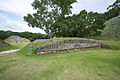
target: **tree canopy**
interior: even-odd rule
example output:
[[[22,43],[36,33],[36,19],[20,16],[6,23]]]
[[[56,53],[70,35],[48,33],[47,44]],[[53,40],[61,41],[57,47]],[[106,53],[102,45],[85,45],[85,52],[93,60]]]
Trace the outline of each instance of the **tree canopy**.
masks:
[[[52,25],[55,23],[58,18],[65,18],[65,16],[70,14],[72,13],[71,10],[72,6],[70,5],[72,4],[77,1],[75,0],[34,0],[34,2],[32,4],[33,8],[37,11],[35,12],[37,13],[29,14],[26,16],[24,16],[24,20],[29,23],[27,24],[31,27],[37,27],[44,30],[45,32],[49,34],[50,33],[52,33],[53,27]]]
[[[60,20],[56,21],[57,22],[53,25],[54,27],[54,33],[55,35],[61,37],[59,36],[68,37],[84,37],[93,36],[97,36],[101,34],[101,31],[104,27],[104,20],[103,16],[104,18],[103,14],[100,14],[96,12],[95,13],[93,12],[87,12],[86,10],[82,10],[79,14],[76,15],[75,13],[73,16],[69,16],[64,19],[65,20],[59,21]]]
[[[110,19],[119,15],[120,9],[120,0],[117,0],[111,5],[107,8],[108,10],[108,11],[104,13],[92,12],[88,12],[85,10],[80,11],[80,13],[78,14],[74,14],[70,16],[69,14],[73,13],[71,11],[72,6],[71,5],[77,1],[75,0],[34,0],[34,2],[32,4],[33,8],[37,11],[35,12],[37,13],[29,14],[26,16],[24,16],[24,20],[27,22],[30,27],[37,27],[44,30],[49,36],[51,32],[54,36],[59,37],[83,37],[100,36],[101,34],[101,33],[105,26],[104,23]]]
[[[106,21],[112,18],[120,15],[120,0],[116,0],[114,3],[107,8],[108,11],[104,13],[105,17],[105,19]]]
[[[16,32],[8,31],[4,31],[0,30],[0,39],[4,40],[9,37],[13,35],[17,35],[21,37],[29,39],[31,41],[33,41],[37,39],[46,39],[47,37],[47,35],[45,34],[38,33],[24,32]]]

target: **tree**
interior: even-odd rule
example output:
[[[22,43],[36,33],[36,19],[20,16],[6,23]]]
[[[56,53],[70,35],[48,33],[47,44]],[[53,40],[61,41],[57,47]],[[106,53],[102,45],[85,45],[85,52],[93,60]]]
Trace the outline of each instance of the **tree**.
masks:
[[[106,21],[114,17],[119,16],[120,16],[120,0],[116,0],[114,3],[107,8],[108,11],[104,13],[105,17],[105,19]]]
[[[120,0],[116,0],[113,4],[108,7],[107,10],[111,9],[110,8],[114,9],[117,13],[117,15],[120,15]]]
[[[31,27],[37,27],[44,30],[48,35],[51,33],[53,33],[53,26],[52,26],[56,21],[56,20],[61,18],[61,19],[65,18],[65,15],[67,15],[71,14],[71,10],[70,9],[72,8],[71,3],[72,5],[75,1],[76,3],[76,0],[34,0],[34,2],[32,4],[33,8],[38,12],[31,14],[26,15],[28,16],[24,16],[24,20],[29,23],[27,24]]]
[[[104,24],[105,20],[104,19],[104,15],[100,13],[94,12],[96,13],[90,12],[88,13],[88,17],[89,25],[88,26],[89,36],[100,36],[101,35],[101,31],[104,29],[105,25]]]
[[[63,19],[65,20],[59,21],[61,20],[57,20],[53,26],[54,26],[54,30],[53,30],[55,35],[61,37],[59,36],[66,37],[85,37],[96,36],[100,36],[101,32],[105,26],[104,25],[104,15],[96,12],[97,13],[91,12],[88,13],[86,10],[82,10],[79,14],[76,15],[75,13],[73,16],[69,16],[65,18]]]
[[[45,34],[38,33],[24,32],[16,32],[8,31],[4,31],[0,30],[0,39],[3,40],[4,40],[9,37],[13,35],[17,35],[21,37],[29,39],[31,41],[33,41],[37,39],[47,39],[47,35]]]

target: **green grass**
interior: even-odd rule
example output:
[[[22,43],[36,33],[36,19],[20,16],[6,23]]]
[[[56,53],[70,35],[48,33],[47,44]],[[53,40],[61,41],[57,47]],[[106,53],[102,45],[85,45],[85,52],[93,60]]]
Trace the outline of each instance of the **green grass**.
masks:
[[[40,55],[36,55],[28,56],[24,54],[25,48],[22,51],[10,54],[5,54],[5,56],[0,56],[0,80],[120,80],[120,42],[106,41],[101,41],[114,47],[116,48],[112,50],[108,49],[96,48],[80,50],[68,52],[59,52],[52,54]],[[46,43],[42,43],[42,41],[39,45],[47,44],[47,41]]]
[[[0,47],[4,47],[9,46],[11,45],[9,44],[4,41],[0,39]]]
[[[7,38],[3,41],[10,41],[8,40],[12,39],[12,36],[11,36]]]
[[[25,47],[28,43],[29,42],[24,42],[26,43],[8,43],[12,46],[0,47],[0,52],[3,51],[9,50],[18,49]]]

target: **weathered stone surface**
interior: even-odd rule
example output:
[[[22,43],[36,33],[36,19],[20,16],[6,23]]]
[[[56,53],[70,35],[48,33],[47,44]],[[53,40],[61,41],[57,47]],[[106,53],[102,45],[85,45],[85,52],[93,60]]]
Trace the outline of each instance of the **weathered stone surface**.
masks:
[[[6,42],[15,43],[21,43],[25,42],[29,42],[31,41],[25,38],[23,38],[19,36],[14,35],[12,36],[11,36],[9,40],[6,40]]]
[[[39,47],[36,49],[36,53],[38,54],[50,52],[60,51],[69,50],[77,49],[88,48],[98,47],[110,49],[113,48],[111,46],[104,44],[103,43],[94,41],[88,40],[74,39],[76,40],[67,40],[61,41],[51,44],[44,46]]]
[[[48,40],[50,39],[37,39],[33,42],[41,41],[39,42],[43,42]]]

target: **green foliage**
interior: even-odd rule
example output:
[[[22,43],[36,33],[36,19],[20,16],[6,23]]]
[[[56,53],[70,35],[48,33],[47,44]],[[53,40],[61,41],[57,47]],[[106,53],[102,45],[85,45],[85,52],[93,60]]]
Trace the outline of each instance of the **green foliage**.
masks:
[[[52,0],[54,5],[57,5],[59,10],[60,17],[65,18],[65,15],[73,14],[72,13],[71,11],[72,5],[70,5],[74,3],[78,1],[76,0],[58,0],[60,1],[56,0]]]
[[[6,48],[6,47],[11,45],[2,40],[0,40],[0,48]]]
[[[44,30],[47,34],[48,32],[48,36],[51,32],[52,33],[53,28],[52,24],[54,24],[58,18],[64,18],[66,14],[67,15],[68,15],[72,12],[71,11],[70,9],[72,8],[71,4],[77,1],[75,0],[39,0],[41,1],[37,0],[34,0],[33,4],[32,5],[35,10],[37,10],[37,12],[33,14],[29,14],[26,16],[24,16],[24,20],[29,23],[27,24],[31,27],[37,27]]]
[[[119,13],[120,9],[120,0],[116,0],[113,4],[108,7],[107,9],[113,8],[117,10],[115,11],[118,11]]]
[[[18,35],[19,33],[18,32],[6,31],[0,30],[0,39],[4,40],[5,39],[11,36],[12,35]]]
[[[103,39],[114,40],[119,40],[120,38],[120,17],[116,17],[111,19],[105,23],[106,26],[102,32],[102,34],[101,38]]]
[[[70,5],[76,2],[76,0],[44,0],[38,1],[40,0],[34,0],[33,4],[32,5],[35,10],[37,10],[37,12],[33,14],[29,14],[23,18],[25,19],[23,20],[27,21],[29,26],[34,27],[38,27],[42,29],[47,33],[49,37],[50,33],[54,35],[54,36],[61,37],[89,37],[100,36],[101,34],[101,32],[105,26],[104,23],[108,20],[119,15],[120,9],[120,0],[116,0],[115,3],[114,3],[108,7],[108,11],[104,13],[91,12],[87,12],[86,10],[79,11],[81,12],[78,14],[74,14],[71,16],[67,16],[66,18],[66,15],[68,15],[72,13],[71,10],[72,6]]]
[[[38,33],[24,32],[16,32],[8,31],[4,31],[0,30],[0,39],[4,40],[7,39],[11,38],[10,37],[10,36],[15,35],[17,35],[21,37],[29,39],[31,41],[33,41],[37,39],[46,39],[47,37],[47,35],[45,34]],[[9,37],[9,38],[8,38],[8,37]]]
[[[108,11],[104,13],[106,21],[107,20],[108,20],[112,18],[120,15],[120,0],[116,0],[114,3],[107,8]]]
[[[104,18],[103,14],[91,12],[88,13],[86,10],[82,10],[79,14],[75,15],[75,13],[73,16],[69,16],[64,19],[61,20],[61,18],[57,20],[55,24],[53,24],[54,28],[53,27],[54,33],[55,35],[61,37],[59,36],[66,37],[83,37],[96,36],[100,36],[101,32],[101,31],[104,27]]]
[[[12,37],[11,36],[7,38],[3,41],[7,41],[6,42],[10,40]]]
[[[46,34],[36,33],[27,32],[23,32],[19,34],[20,37],[21,35],[21,37],[29,39],[31,41],[33,41],[37,39],[46,39],[47,37],[47,35]]]

